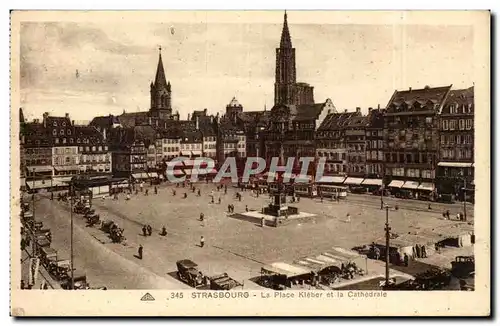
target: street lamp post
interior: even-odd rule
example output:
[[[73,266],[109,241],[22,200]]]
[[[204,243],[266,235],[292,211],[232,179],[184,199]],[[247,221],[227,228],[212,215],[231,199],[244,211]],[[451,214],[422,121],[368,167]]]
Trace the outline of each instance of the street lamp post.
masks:
[[[74,290],[74,262],[73,241],[73,179],[70,184],[70,236],[70,253],[71,283],[71,289]]]
[[[33,222],[35,221],[35,168],[33,168],[33,186],[32,203],[33,209],[32,207],[33,215]],[[32,254],[33,258],[35,257],[36,253],[36,239],[34,230],[35,224],[33,223],[33,229],[31,230],[32,234]]]
[[[389,226],[389,206],[385,204],[386,214],[385,232],[386,240],[386,255],[385,278],[385,282],[386,288],[389,284],[389,262],[390,254],[389,256],[390,246],[390,232],[391,228]]]
[[[464,221],[467,221],[466,204],[466,180],[465,175],[464,173],[463,180],[464,183],[463,188],[463,201],[464,217]]]

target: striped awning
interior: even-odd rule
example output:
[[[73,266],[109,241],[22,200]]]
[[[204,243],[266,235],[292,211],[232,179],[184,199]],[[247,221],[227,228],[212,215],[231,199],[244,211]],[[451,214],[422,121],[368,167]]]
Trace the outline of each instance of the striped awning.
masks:
[[[362,178],[356,178],[348,177],[344,182],[344,184],[349,185],[360,185],[362,183],[364,179]]]
[[[365,179],[362,183],[362,185],[367,185],[382,186],[382,180],[380,179]]]
[[[419,185],[419,182],[415,181],[406,181],[402,187],[400,188],[407,189],[417,189]]]
[[[400,188],[404,185],[404,181],[400,180],[392,180],[390,184],[387,186],[390,187],[396,188]]]
[[[42,180],[26,181],[26,185],[29,189],[34,190],[32,189],[37,189],[50,188],[51,186],[51,180],[49,179],[47,180]]]
[[[158,178],[158,173],[156,172],[150,172],[148,173],[150,178]]]
[[[80,169],[81,168],[77,165],[70,165],[66,166],[56,166],[53,168],[57,171],[79,171]]]

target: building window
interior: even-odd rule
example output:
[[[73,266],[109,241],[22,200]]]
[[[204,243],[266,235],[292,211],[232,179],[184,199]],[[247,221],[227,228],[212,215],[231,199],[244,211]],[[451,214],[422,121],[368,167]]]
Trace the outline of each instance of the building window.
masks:
[[[431,117],[426,117],[426,124],[432,124],[433,120],[433,118]]]
[[[57,127],[57,123],[55,120],[53,123],[54,128],[55,127]]]
[[[55,129],[53,129],[53,136],[56,136],[57,134],[57,130]]]
[[[465,126],[467,130],[473,129],[472,128],[472,119],[467,119],[466,122],[466,126]]]
[[[71,131],[69,128],[67,131],[67,135],[71,135]]]
[[[442,124],[443,124],[442,126],[443,130],[448,130],[448,120],[443,120]]]
[[[453,105],[450,105],[450,113],[453,114],[457,113],[457,107],[454,103]]]
[[[63,138],[63,144],[66,144],[66,138]]]
[[[85,148],[87,152],[91,150],[90,149],[89,146],[86,146]]]
[[[92,151],[95,152],[96,150],[96,146],[92,146]]]
[[[451,130],[455,130],[456,126],[456,120],[450,120],[449,125],[449,129]]]
[[[465,126],[465,121],[462,119],[460,119],[459,122],[459,128],[460,130],[464,130]]]
[[[108,151],[108,146],[104,146],[104,150],[107,151]]]

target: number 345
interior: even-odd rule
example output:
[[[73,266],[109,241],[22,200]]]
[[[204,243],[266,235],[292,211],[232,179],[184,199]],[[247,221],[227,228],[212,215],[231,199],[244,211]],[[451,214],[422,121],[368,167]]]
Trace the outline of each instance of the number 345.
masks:
[[[170,294],[170,298],[173,299],[182,299],[183,297],[183,293],[181,292],[173,292]]]

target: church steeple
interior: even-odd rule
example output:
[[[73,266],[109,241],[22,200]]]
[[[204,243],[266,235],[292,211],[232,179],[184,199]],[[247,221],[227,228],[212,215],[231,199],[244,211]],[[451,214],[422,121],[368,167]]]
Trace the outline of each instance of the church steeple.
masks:
[[[166,87],[167,84],[165,74],[163,65],[162,60],[161,51],[161,47],[159,47],[159,59],[156,74],[154,85],[157,88],[162,87]]]
[[[292,48],[292,46],[290,34],[287,21],[287,14],[285,10],[284,17],[284,22],[282,31],[280,44],[280,48]]]
[[[161,53],[161,46],[159,49],[159,59],[157,67],[155,79],[150,86],[151,106],[150,110],[153,116],[157,117],[161,119],[168,119],[171,115],[172,111],[171,104],[171,87],[170,82],[167,82],[163,65]]]
[[[286,105],[295,103],[296,68],[295,61],[295,50],[292,45],[287,19],[287,14],[285,11],[284,18],[284,22],[282,32],[281,34],[280,47],[276,49],[276,60],[275,83],[275,105],[281,104]]]

